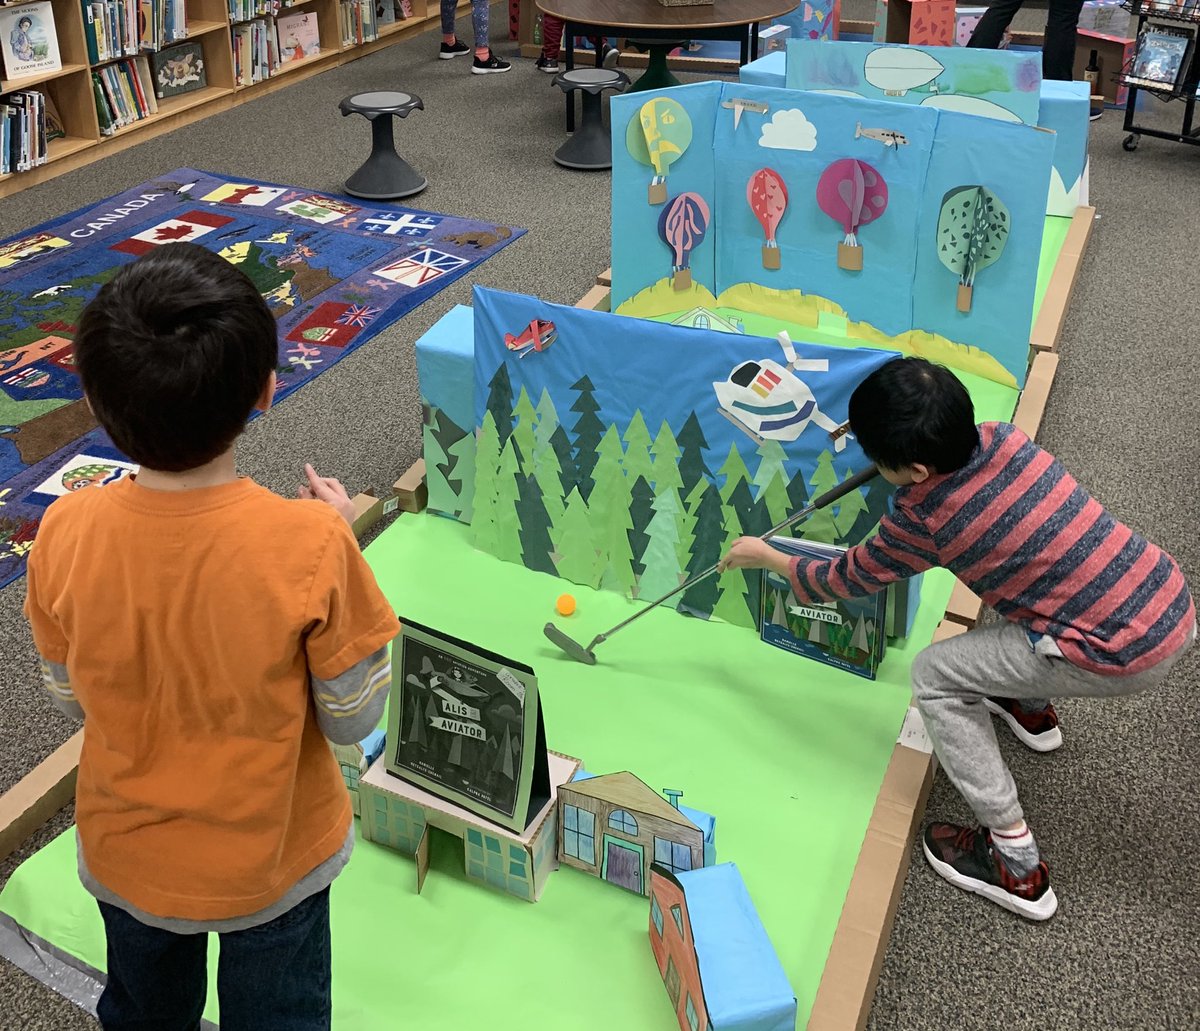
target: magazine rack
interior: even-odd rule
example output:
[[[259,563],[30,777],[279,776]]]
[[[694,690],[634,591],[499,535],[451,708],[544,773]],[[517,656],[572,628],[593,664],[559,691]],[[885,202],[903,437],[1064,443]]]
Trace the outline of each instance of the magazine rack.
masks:
[[[1118,76],[1118,81],[1128,87],[1123,128],[1128,134],[1123,141],[1125,151],[1135,151],[1142,135],[1193,145],[1200,145],[1200,127],[1194,122],[1200,66],[1196,56],[1196,38],[1200,33],[1200,4],[1195,0],[1127,0],[1123,5],[1137,17],[1137,36],[1139,43],[1130,62]],[[1190,26],[1193,38],[1185,58],[1185,65],[1172,86],[1152,87],[1139,77],[1132,77],[1133,65],[1137,61],[1142,35],[1150,18],[1156,22]],[[1181,129],[1177,133],[1137,123],[1137,100],[1139,92],[1146,92],[1163,101],[1182,100],[1184,105]]]

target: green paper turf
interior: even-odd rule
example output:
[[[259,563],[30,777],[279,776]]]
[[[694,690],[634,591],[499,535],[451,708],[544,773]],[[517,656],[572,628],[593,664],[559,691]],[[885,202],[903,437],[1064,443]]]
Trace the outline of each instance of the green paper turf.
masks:
[[[1052,273],[1072,222],[1071,218],[1059,216],[1046,216],[1037,279],[1035,291],[1034,317],[1031,323],[1036,321]]]
[[[717,861],[736,861],[798,997],[801,1028],[807,1020],[866,826],[909,699],[908,670],[912,657],[929,641],[950,593],[953,577],[939,569],[926,574],[914,636],[888,649],[877,682],[868,681],[763,645],[746,629],[657,610],[598,647],[595,668],[572,662],[546,641],[541,628],[550,619],[584,644],[640,607],[612,592],[592,591],[471,550],[466,528],[446,518],[405,515],[367,549],[367,558],[398,613],[532,665],[538,674],[550,747],[581,758],[592,772],[632,771],[653,788],[682,788],[685,803],[717,816]],[[434,839],[433,866],[421,897],[416,895],[412,859],[363,841],[333,891],[335,1028],[354,1031],[400,1023],[419,1028],[536,1027],[646,1031],[672,1027],[672,1012],[649,949],[647,901],[567,867],[551,875],[541,901],[532,905],[466,881],[457,842],[439,835]],[[76,878],[73,834],[68,831],[20,866],[0,895],[0,908],[22,926],[97,968],[105,968],[102,926],[94,904]],[[980,418],[1009,418],[1017,395],[993,382],[969,379]],[[576,595],[579,611],[565,620],[554,613],[554,601],[564,590]],[[211,983],[208,1019],[217,1017]]]

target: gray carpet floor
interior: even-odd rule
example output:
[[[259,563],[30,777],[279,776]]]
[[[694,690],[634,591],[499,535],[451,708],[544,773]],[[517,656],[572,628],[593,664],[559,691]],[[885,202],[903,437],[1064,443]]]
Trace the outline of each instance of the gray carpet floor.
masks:
[[[401,152],[431,180],[420,207],[526,227],[529,234],[412,313],[253,425],[239,448],[242,469],[278,491],[293,491],[306,459],[356,489],[384,490],[419,454],[419,409],[412,343],[452,305],[469,302],[472,281],[572,304],[609,263],[609,177],[560,169],[549,158],[562,139],[562,96],[525,61],[504,76],[472,77],[466,61],[436,62],[436,36],[425,35],[8,198],[0,206],[0,237],[118,192],[182,165],[334,192],[366,152],[369,133],[361,120],[340,118],[336,102],[351,92],[399,86],[423,96],[427,106],[397,127]],[[944,884],[915,851],[868,1026],[872,1031],[1173,1029],[1200,1028],[1200,891],[1194,869],[1200,793],[1200,654],[1192,654],[1163,689],[1149,696],[1113,702],[1066,701],[1060,707],[1066,743],[1059,752],[1039,757],[1003,740],[1032,825],[1052,868],[1061,911],[1047,926],[1032,926]],[[1200,490],[1200,375],[1191,352],[1200,275],[1194,262],[1200,210],[1194,202],[1200,152],[1146,139],[1136,155],[1122,152],[1119,114],[1110,111],[1092,130],[1092,197],[1101,212],[1061,343],[1062,362],[1040,439],[1118,516],[1174,552],[1193,583],[1200,583],[1200,546],[1195,531]],[[19,583],[0,591],[0,790],[7,789],[74,730],[41,696]],[[93,1021],[16,969],[0,961],[0,1027],[6,1031],[60,1031],[96,1027]],[[942,777],[928,802],[931,818],[968,819],[967,809]],[[29,852],[70,822],[67,811],[0,867],[0,884]],[[513,54],[497,16],[493,33],[500,55]],[[853,0],[842,16],[868,18],[868,3]]]

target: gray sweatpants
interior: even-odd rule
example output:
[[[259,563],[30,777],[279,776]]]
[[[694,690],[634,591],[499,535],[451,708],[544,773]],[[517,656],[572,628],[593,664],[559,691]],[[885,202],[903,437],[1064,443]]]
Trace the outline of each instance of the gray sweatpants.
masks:
[[[1068,697],[1106,697],[1133,694],[1159,685],[1195,639],[1195,630],[1180,650],[1147,671],[1127,676],[1106,676],[1085,671],[1060,658],[1034,653],[1024,627],[1004,620],[931,645],[918,655],[912,666],[913,696],[942,767],[984,827],[1006,828],[1024,819],[1014,780],[1000,754],[990,714],[982,703],[988,696],[1018,699]]]

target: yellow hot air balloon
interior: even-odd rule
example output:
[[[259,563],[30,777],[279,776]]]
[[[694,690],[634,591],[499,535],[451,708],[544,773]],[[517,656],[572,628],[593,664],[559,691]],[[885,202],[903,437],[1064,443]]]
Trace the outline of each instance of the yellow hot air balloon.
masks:
[[[655,171],[648,190],[648,202],[653,205],[664,203],[667,195],[666,180],[670,165],[682,155],[692,141],[692,123],[685,109],[676,100],[660,97],[648,101],[641,106],[636,117],[631,119],[627,131],[627,149],[636,160],[651,167]]]

